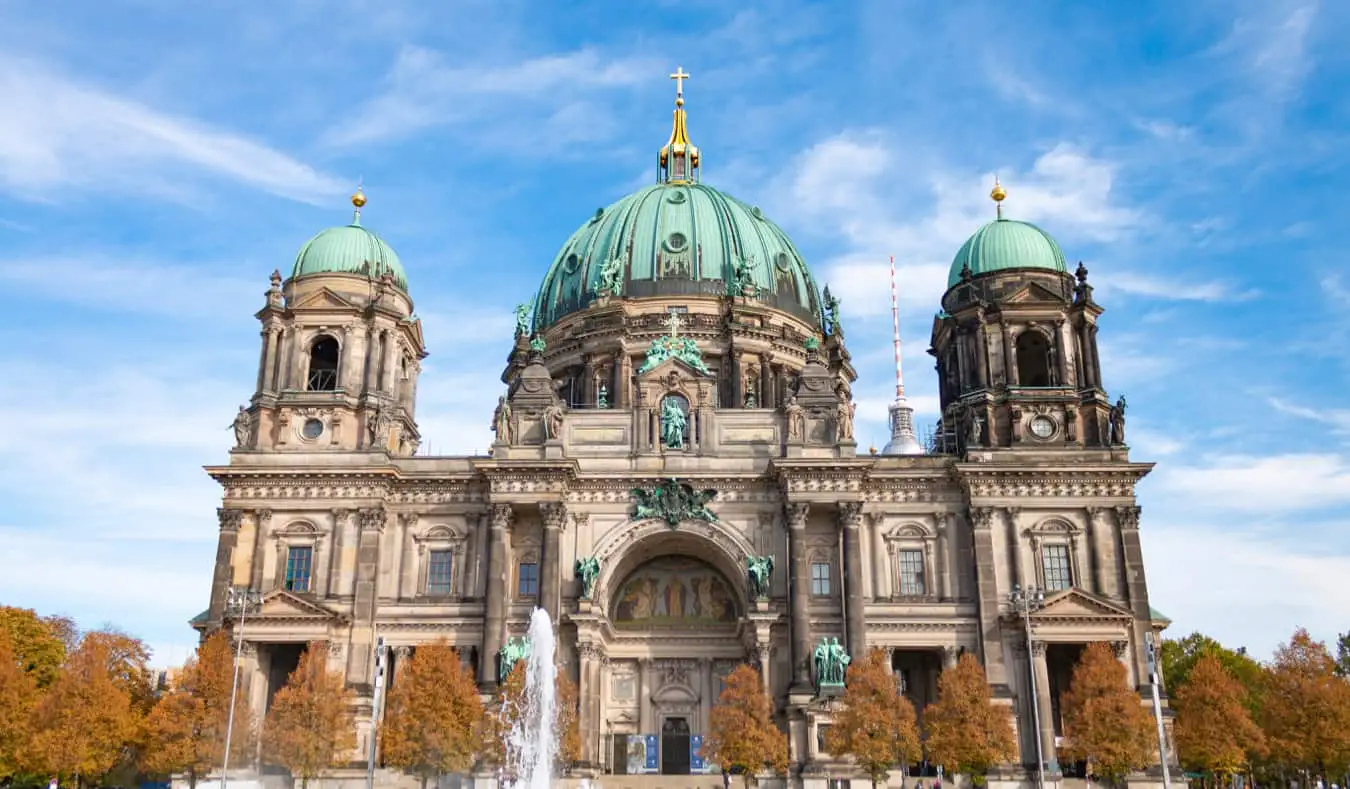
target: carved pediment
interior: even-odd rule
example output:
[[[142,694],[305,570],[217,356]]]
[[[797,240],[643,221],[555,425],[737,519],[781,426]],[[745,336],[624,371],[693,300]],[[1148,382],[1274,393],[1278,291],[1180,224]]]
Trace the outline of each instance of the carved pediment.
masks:
[[[326,287],[323,287],[304,296],[299,300],[290,304],[291,310],[318,309],[360,309],[357,305],[342,295]]]
[[[1074,620],[1133,619],[1133,613],[1113,602],[1075,588],[1056,593],[1046,598],[1045,606],[1040,610],[1032,614],[1032,620]]]
[[[1064,299],[1058,294],[1035,282],[1030,282],[1002,301],[1008,304],[1029,304],[1050,302],[1059,305],[1064,303]]]
[[[286,619],[337,620],[341,619],[340,615],[318,603],[286,590],[276,590],[264,596],[260,610],[255,616],[259,619]]]
[[[423,335],[423,327],[419,318],[414,317],[407,319],[402,322],[414,343],[414,347],[420,349],[425,347],[425,343]]]
[[[639,381],[661,380],[668,379],[673,375],[682,380],[706,379],[712,380],[713,376],[697,369],[684,360],[678,357],[672,357],[666,359],[645,372],[640,373],[637,377]]]

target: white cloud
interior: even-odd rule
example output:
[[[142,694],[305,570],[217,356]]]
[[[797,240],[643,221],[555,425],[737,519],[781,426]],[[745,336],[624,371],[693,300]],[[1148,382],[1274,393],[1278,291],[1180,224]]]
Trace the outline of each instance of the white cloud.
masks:
[[[180,319],[190,318],[220,321],[246,317],[263,303],[263,293],[267,288],[265,276],[255,281],[219,273],[230,269],[225,265],[177,266],[159,263],[107,259],[99,256],[85,255],[6,260],[0,260],[0,281],[34,296],[97,308]],[[208,298],[193,298],[188,294],[209,294]]]
[[[1278,398],[1269,398],[1268,403],[1279,412],[1320,423],[1331,427],[1334,432],[1340,434],[1350,434],[1350,409],[1338,408],[1316,409],[1288,402]]]
[[[1332,640],[1350,618],[1350,595],[1345,594],[1344,579],[1350,576],[1350,556],[1297,548],[1297,544],[1238,534],[1228,528],[1183,526],[1151,519],[1147,507],[1141,533],[1145,554],[1151,603],[1174,621],[1167,635],[1177,638],[1198,630],[1231,646],[1246,646],[1258,659],[1264,659],[1299,626],[1306,627],[1315,638]]]
[[[1185,465],[1173,462],[1157,472],[1156,490],[1182,498],[1196,508],[1253,513],[1313,510],[1350,504],[1350,462],[1344,456],[1333,454],[1286,454],[1265,457],[1235,456],[1214,458],[1208,465]]]
[[[1101,293],[1121,292],[1127,294],[1152,298],[1179,301],[1222,302],[1247,301],[1258,297],[1261,293],[1254,289],[1237,289],[1230,283],[1221,281],[1189,282],[1128,271],[1114,271],[1097,286]]]
[[[492,145],[527,136],[542,146],[593,138],[607,122],[606,107],[599,105],[575,106],[593,93],[638,85],[651,79],[663,66],[648,58],[606,58],[594,49],[584,48],[569,53],[543,56],[501,65],[453,66],[442,53],[421,47],[404,46],[387,77],[387,91],[373,99],[365,109],[331,129],[325,138],[330,145],[343,146],[408,136],[428,127],[474,121],[476,140]]]
[[[0,94],[5,95],[6,109],[0,116],[0,183],[30,197],[44,197],[69,187],[115,191],[131,190],[183,196],[185,177],[194,174],[215,176],[293,200],[328,205],[347,185],[267,145],[244,136],[157,111],[134,101],[68,79],[28,61],[0,58]]]

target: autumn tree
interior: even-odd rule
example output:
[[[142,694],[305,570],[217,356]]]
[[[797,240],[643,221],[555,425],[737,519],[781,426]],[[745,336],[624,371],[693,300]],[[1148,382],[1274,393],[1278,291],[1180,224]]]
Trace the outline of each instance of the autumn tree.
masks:
[[[1175,696],[1186,683],[1197,661],[1204,656],[1211,656],[1218,660],[1228,673],[1244,687],[1248,710],[1254,715],[1258,712],[1265,668],[1242,650],[1229,649],[1210,637],[1197,632],[1180,639],[1166,639],[1161,643],[1160,660],[1163,685],[1169,696]]]
[[[1346,678],[1350,678],[1350,632],[1338,634],[1337,640],[1336,671],[1337,675]]]
[[[967,774],[975,785],[983,785],[989,769],[993,766],[1014,760],[1016,753],[1014,734],[1007,710],[993,705],[991,691],[982,667],[974,655],[967,653],[962,655],[956,665],[943,671],[939,678],[939,699],[924,710],[923,719],[927,736],[926,745],[929,761],[942,766],[947,774]]]
[[[277,692],[265,719],[262,744],[265,759],[290,771],[292,777],[300,779],[302,789],[334,765],[337,760],[355,749],[356,739],[351,705],[355,699],[345,686],[342,674],[327,670],[328,645],[324,642],[314,642],[306,649],[284,687]]]
[[[195,656],[184,667],[177,686],[158,700],[146,719],[144,730],[145,748],[140,762],[144,770],[155,775],[185,774],[190,787],[195,787],[199,779],[223,765],[224,745],[230,712],[230,694],[234,678],[234,656],[227,631],[220,630],[210,636],[198,646]],[[252,716],[242,686],[235,697],[233,729],[231,733],[231,759],[244,759],[254,744]]]
[[[1350,682],[1335,674],[1336,664],[1325,644],[1313,640],[1306,630],[1299,628],[1288,643],[1278,647],[1266,678],[1267,685],[1261,720],[1271,753],[1284,767],[1324,774],[1342,774],[1350,760]]]
[[[741,770],[748,787],[754,774],[766,768],[778,774],[786,772],[788,757],[787,737],[776,725],[773,719],[773,706],[763,687],[759,671],[742,663],[726,677],[724,690],[710,713],[709,730],[703,741],[703,754],[707,763],[719,765],[723,771]]]
[[[19,666],[33,677],[39,687],[44,688],[53,683],[59,674],[68,651],[65,639],[73,636],[73,623],[67,619],[59,617],[42,618],[34,610],[0,605],[0,630],[7,634],[11,647]]]
[[[890,671],[884,650],[873,647],[862,660],[854,661],[847,670],[844,694],[840,700],[841,709],[833,715],[824,743],[827,752],[839,756],[849,756],[870,778],[874,787],[887,780],[892,765],[916,763],[923,756],[913,705],[902,695],[898,678]]]
[[[150,651],[143,641],[114,628],[107,628],[102,630],[90,631],[84,635],[84,639],[96,642],[107,656],[107,671],[117,685],[126,691],[135,709],[142,715],[148,712],[155,702],[155,690],[149,665]]]
[[[73,777],[79,782],[98,779],[119,764],[126,754],[126,747],[135,734],[137,723],[130,696],[109,671],[112,657],[104,641],[86,636],[68,659],[35,710],[33,721],[32,751],[36,767],[59,777]]]
[[[38,699],[36,681],[30,674],[22,669],[12,647],[8,633],[0,629],[0,784],[24,768],[22,758],[29,750],[30,733],[29,726],[30,717]]]
[[[484,713],[472,673],[461,661],[457,652],[443,641],[418,647],[390,691],[387,709],[381,731],[383,755],[386,763],[420,778],[423,789],[429,780],[447,773],[463,772],[471,768],[481,748]]]
[[[527,662],[522,660],[517,662],[499,687],[493,708],[487,717],[487,736],[488,758],[496,764],[506,763],[510,733],[525,706],[526,696]],[[556,715],[555,728],[560,734],[557,757],[560,766],[570,765],[580,757],[580,744],[578,694],[577,686],[560,670],[555,682]]]
[[[1069,690],[1064,696],[1062,706],[1063,726],[1068,741],[1062,752],[1072,760],[1088,762],[1089,771],[1111,782],[1120,782],[1132,771],[1146,768],[1157,756],[1155,723],[1136,692],[1129,684],[1125,666],[1116,658],[1111,646],[1104,642],[1094,642],[1087,645],[1073,672]]]
[[[1173,698],[1177,712],[1174,735],[1181,763],[1186,769],[1226,777],[1242,772],[1252,756],[1264,752],[1264,735],[1252,718],[1246,704],[1246,692],[1241,683],[1230,674],[1217,657],[1205,654],[1196,662],[1187,681]]]

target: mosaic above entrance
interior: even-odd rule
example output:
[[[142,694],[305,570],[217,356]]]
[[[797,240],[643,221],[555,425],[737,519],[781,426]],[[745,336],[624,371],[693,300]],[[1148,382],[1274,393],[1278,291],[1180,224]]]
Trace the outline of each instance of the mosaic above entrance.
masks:
[[[734,624],[737,616],[733,594],[725,579],[713,568],[696,559],[685,557],[662,557],[641,566],[626,579],[615,598],[612,620],[616,627],[627,629],[696,629],[714,625]]]

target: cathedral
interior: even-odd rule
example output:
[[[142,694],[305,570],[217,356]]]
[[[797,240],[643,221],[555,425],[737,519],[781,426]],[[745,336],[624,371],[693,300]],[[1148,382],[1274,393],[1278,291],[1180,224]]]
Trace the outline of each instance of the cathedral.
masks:
[[[546,270],[532,304],[521,305],[504,365],[489,451],[468,457],[419,453],[418,377],[430,347],[413,303],[415,273],[360,219],[365,196],[358,190],[352,223],[322,231],[301,248],[289,273],[274,272],[260,311],[261,345],[255,391],[237,415],[229,462],[206,470],[224,488],[210,606],[191,623],[203,633],[229,627],[241,640],[242,674],[259,720],[307,644],[322,641],[358,698],[356,767],[364,775],[381,687],[394,683],[417,646],[445,639],[471,664],[486,693],[530,647],[523,637],[536,607],[555,622],[560,666],[579,685],[581,749],[576,776],[713,773],[700,748],[725,676],[742,662],[757,667],[791,747],[787,786],[822,786],[851,772],[822,746],[837,694],[839,657],[881,648],[916,710],[936,699],[939,673],[966,652],[977,656],[1016,733],[1020,757],[990,775],[1007,785],[1056,780],[1082,767],[1059,763],[1060,705],[1073,665],[1087,642],[1108,641],[1147,706],[1151,642],[1168,622],[1151,607],[1142,559],[1136,485],[1153,467],[1128,457],[1124,399],[1110,400],[1098,356],[1098,305],[1081,262],[1074,270],[1047,231],[1002,215],[1003,187],[994,185],[997,215],[956,250],[930,333],[942,413],[920,442],[904,392],[896,321],[896,398],[890,409],[892,440],[881,450],[859,450],[854,433],[856,375],[836,298],[821,288],[790,237],[762,211],[702,182],[677,70],[677,99],[656,182],[586,216]]]

